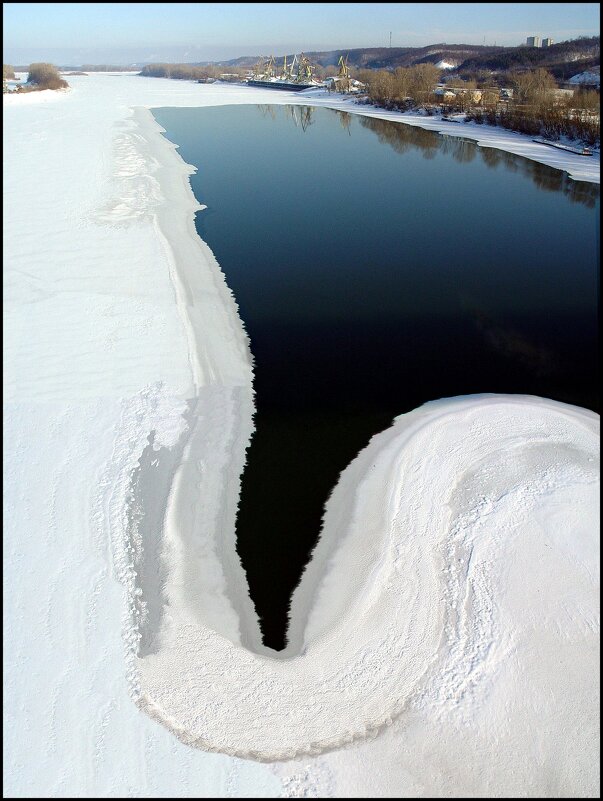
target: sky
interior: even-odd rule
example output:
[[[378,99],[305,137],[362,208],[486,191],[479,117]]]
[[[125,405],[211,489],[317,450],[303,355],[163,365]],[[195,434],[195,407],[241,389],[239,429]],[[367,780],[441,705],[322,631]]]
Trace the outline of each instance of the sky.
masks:
[[[556,42],[584,35],[599,35],[599,3],[594,3],[283,3],[3,3],[3,31],[4,63],[25,64],[35,61],[49,61],[59,64],[106,63],[123,64],[165,60],[191,62],[228,59],[246,55],[281,54],[290,52],[388,46],[391,38],[391,46],[421,46],[434,43],[519,45],[530,35],[551,36]]]

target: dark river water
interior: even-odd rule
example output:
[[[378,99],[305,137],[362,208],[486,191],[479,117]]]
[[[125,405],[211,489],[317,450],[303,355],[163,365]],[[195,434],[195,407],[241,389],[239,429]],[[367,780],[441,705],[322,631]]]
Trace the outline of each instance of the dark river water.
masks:
[[[196,216],[197,231],[212,249],[237,300],[255,358],[256,428],[248,454],[237,524],[237,546],[262,627],[265,644],[277,650],[285,645],[289,599],[320,532],[323,507],[340,473],[377,432],[389,427],[394,417],[432,399],[474,393],[521,393],[538,395],[598,410],[596,363],[599,186],[569,180],[563,173],[504,152],[401,124],[310,107],[254,106],[155,109],[154,114],[185,161],[199,168],[190,181],[197,199],[209,208]]]

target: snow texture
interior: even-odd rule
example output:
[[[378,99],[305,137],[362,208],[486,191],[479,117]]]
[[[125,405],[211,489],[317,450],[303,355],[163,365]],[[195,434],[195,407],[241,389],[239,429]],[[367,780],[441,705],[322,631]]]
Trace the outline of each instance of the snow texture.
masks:
[[[199,208],[187,182],[191,171],[163,136],[147,107],[259,103],[312,103],[398,120],[402,117],[317,93],[304,97],[229,85],[202,85],[125,75],[70,76],[71,90],[46,99],[43,92],[5,98],[5,457],[6,507],[5,792],[15,797],[300,797],[517,795],[596,796],[598,583],[597,544],[598,417],[590,412],[537,398],[482,396],[436,401],[397,419],[391,429],[376,436],[344,472],[328,504],[323,535],[292,602],[292,645],[280,657],[264,649],[234,545],[234,518],[253,409],[251,354],[234,300],[211,251],[196,235],[192,213]],[[483,144],[513,150],[598,182],[598,162],[536,145],[518,135],[478,130]],[[403,121],[444,130],[444,122],[404,116]],[[266,765],[189,747],[184,743],[270,763]]]
[[[600,85],[600,74],[594,72],[586,71],[576,75],[569,79],[568,83],[578,85],[582,84],[595,85]]]

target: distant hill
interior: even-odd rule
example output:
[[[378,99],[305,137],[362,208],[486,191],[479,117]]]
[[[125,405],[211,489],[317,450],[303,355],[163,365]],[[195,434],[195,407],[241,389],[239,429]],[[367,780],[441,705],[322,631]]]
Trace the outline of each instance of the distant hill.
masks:
[[[329,51],[304,51],[311,61],[324,67],[338,64],[340,56],[347,56],[349,66],[365,69],[386,69],[426,62],[436,63],[442,60],[459,64],[472,56],[478,55],[485,56],[503,51],[502,47],[471,45],[448,45],[444,43],[420,47],[362,48],[333,50]],[[253,66],[262,56],[255,55],[241,57],[227,61],[211,63],[223,66]],[[281,55],[275,59],[281,61],[285,56]],[[289,61],[295,54],[287,54]]]
[[[558,43],[546,48],[537,48],[524,46],[513,48],[505,48],[495,54],[477,54],[466,59],[461,66],[462,71],[477,71],[481,70],[500,71],[516,71],[532,68],[544,68],[551,72],[557,79],[565,80],[582,71],[600,64],[600,37],[581,37],[576,39]]]
[[[348,50],[310,51],[305,53],[313,63],[326,67],[337,64],[340,56],[347,56],[349,66],[364,69],[392,69],[423,63],[435,63],[445,62],[462,72],[497,71],[503,72],[542,67],[550,71],[560,80],[566,80],[577,73],[592,68],[600,63],[600,37],[582,37],[556,44],[547,48],[488,46],[440,43],[422,47],[358,48]],[[252,67],[260,58],[260,54],[219,62],[204,62],[203,67],[210,63],[217,66]],[[283,59],[282,55],[276,58],[277,63]],[[288,61],[294,54],[287,54]]]

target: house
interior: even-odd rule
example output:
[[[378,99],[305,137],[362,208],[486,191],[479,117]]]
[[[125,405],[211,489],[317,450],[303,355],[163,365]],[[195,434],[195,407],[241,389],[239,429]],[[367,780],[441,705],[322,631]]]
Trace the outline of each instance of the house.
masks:
[[[469,95],[470,99],[473,103],[477,103],[481,102],[482,96],[482,90],[478,89],[469,88],[463,87],[453,87],[449,86],[446,91],[451,92],[454,96],[463,95]],[[437,89],[436,92],[437,95]]]
[[[444,100],[449,100],[455,98],[456,96],[455,92],[452,91],[443,87],[439,87],[435,89],[434,94],[439,97],[440,97]]]

